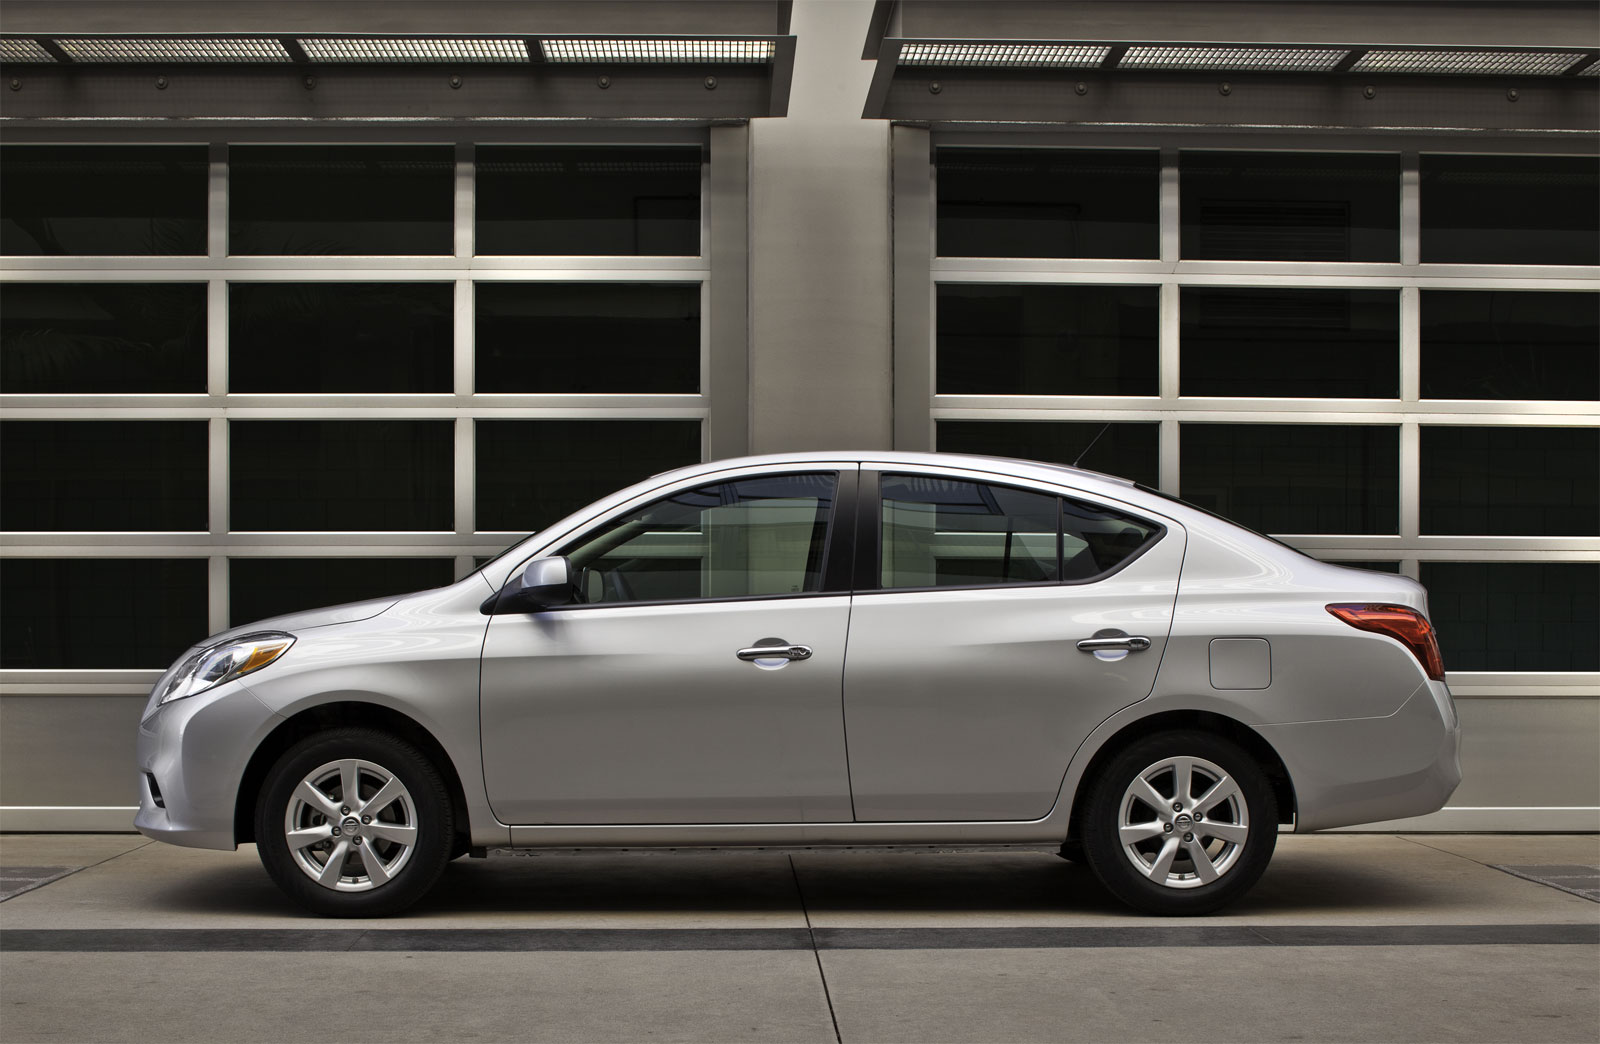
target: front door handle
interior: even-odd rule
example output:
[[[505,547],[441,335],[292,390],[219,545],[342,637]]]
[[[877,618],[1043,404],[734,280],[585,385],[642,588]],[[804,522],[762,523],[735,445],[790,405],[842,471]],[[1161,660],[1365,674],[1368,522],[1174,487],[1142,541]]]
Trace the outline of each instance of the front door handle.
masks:
[[[1152,643],[1148,637],[1140,636],[1121,635],[1115,636],[1097,637],[1081,640],[1076,643],[1078,650],[1088,653],[1122,650],[1129,652],[1139,652],[1149,649]]]
[[[735,653],[738,659],[749,662],[776,660],[795,661],[809,659],[813,654],[812,648],[806,645],[792,644],[776,639],[763,639],[761,644],[753,647],[741,649]]]

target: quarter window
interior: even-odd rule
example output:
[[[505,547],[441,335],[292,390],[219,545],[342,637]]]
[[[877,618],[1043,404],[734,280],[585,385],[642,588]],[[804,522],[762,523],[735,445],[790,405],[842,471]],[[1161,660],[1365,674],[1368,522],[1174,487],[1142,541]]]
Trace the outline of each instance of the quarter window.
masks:
[[[810,593],[820,590],[827,536],[838,480],[836,472],[765,476],[713,484],[673,494],[585,536],[563,549],[579,578],[580,600],[589,603],[622,603],[758,597]]]

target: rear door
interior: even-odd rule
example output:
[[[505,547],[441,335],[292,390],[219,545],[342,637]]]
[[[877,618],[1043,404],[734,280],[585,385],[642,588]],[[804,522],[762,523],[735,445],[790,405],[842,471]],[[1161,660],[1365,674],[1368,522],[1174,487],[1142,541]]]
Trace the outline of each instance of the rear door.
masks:
[[[843,684],[854,812],[858,821],[1020,821],[1045,817],[1056,799],[1068,761],[1084,737],[1112,713],[1149,695],[1167,638],[1184,546],[1182,527],[1119,507],[1002,482],[974,473],[884,467],[862,467],[861,507],[878,518],[858,528],[857,574]]]

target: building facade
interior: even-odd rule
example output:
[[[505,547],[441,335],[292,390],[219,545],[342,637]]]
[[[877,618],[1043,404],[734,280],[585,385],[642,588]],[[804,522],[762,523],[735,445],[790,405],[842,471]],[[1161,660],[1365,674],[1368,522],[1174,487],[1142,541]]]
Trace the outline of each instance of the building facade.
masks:
[[[1587,3],[918,2],[914,0],[156,3],[10,0],[0,30],[0,289],[0,829],[125,829],[133,806],[131,743],[144,695],[164,665],[199,635],[278,612],[437,585],[591,498],[665,467],[752,452],[850,447],[954,450],[1074,462],[1158,486],[1324,558],[1409,574],[1427,584],[1465,728],[1465,782],[1447,810],[1408,826],[1424,829],[1595,829],[1600,798],[1600,22]]]

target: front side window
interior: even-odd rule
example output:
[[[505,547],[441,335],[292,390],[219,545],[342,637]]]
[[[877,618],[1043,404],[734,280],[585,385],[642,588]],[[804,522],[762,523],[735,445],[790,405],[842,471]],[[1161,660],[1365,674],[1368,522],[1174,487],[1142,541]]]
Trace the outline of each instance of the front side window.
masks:
[[[713,484],[678,492],[590,532],[563,549],[579,579],[580,602],[597,604],[761,597],[818,592],[821,588],[825,548],[838,480],[837,472],[761,476]]]

